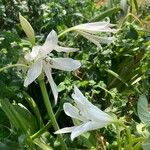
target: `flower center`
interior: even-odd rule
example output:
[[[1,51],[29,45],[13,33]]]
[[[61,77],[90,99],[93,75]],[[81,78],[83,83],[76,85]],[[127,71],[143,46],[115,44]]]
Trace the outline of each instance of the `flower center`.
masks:
[[[44,60],[47,64],[53,65],[53,63],[50,57],[45,57]]]

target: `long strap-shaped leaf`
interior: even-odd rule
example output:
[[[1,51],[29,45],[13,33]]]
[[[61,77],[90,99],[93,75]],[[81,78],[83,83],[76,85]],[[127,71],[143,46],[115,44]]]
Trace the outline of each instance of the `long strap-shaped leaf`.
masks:
[[[100,21],[101,20],[105,18],[105,17],[109,17],[113,14],[121,10],[121,8],[119,7],[114,7],[116,8],[111,8],[103,12],[90,20],[90,22]]]
[[[13,124],[15,128],[20,129],[25,133],[27,133],[27,130],[25,125],[22,121],[19,115],[16,111],[13,106],[9,101],[10,100],[5,99],[4,100],[0,100],[0,104],[1,108],[5,113],[9,119],[12,124]]]
[[[23,105],[22,107],[18,105],[12,105],[9,101],[8,99],[3,99],[5,100],[0,100],[0,106],[1,108],[5,113],[9,119],[11,123],[15,128],[20,130],[24,133],[29,135],[34,133],[37,129],[37,123],[35,118]]]
[[[121,78],[118,74],[113,71],[109,69],[105,70],[116,78],[123,82],[127,87],[129,85],[124,81],[125,80]]]

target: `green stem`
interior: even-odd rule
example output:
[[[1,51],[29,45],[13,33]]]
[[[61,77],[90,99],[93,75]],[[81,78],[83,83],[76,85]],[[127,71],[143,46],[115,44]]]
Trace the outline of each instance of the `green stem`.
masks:
[[[20,66],[23,67],[29,67],[27,65],[21,64],[11,64],[13,65],[9,65],[2,68],[0,68],[0,72],[1,72],[7,69]]]
[[[130,5],[130,13],[132,13],[133,5],[133,4],[132,0],[129,1]]]
[[[52,124],[50,120],[47,124],[38,131],[32,135],[30,136],[32,140],[33,140],[39,137],[46,131],[50,128]],[[55,118],[57,119],[60,114],[60,107],[55,114]]]
[[[149,138],[147,137],[139,137],[133,140],[132,141],[132,145],[135,143],[139,142],[143,142],[147,140]]]
[[[58,35],[58,38],[60,38],[60,37],[68,32],[72,31],[73,29],[74,31],[74,27],[70,27],[72,28],[69,28]]]
[[[38,138],[34,140],[34,143],[42,150],[54,150],[51,146],[44,143],[39,139]]]
[[[123,123],[125,122],[119,121],[118,123],[123,127],[125,128],[128,141],[129,145],[128,144],[128,149],[132,149],[132,146],[129,144],[132,142],[132,138],[131,133],[127,126]]]
[[[39,80],[39,83],[41,90],[43,98],[47,111],[52,123],[53,127],[55,131],[59,130],[59,127],[54,114],[51,104],[49,98],[45,84],[44,80]],[[67,150],[68,149],[63,139],[62,135],[58,135],[59,140],[61,144],[63,150]]]
[[[37,138],[50,128],[52,123],[50,120],[48,123],[37,132],[31,136],[29,137],[33,140]]]
[[[128,127],[123,123],[120,124],[125,128],[128,139],[129,144],[130,143],[132,139],[130,129],[129,131]]]
[[[116,125],[117,129],[117,140],[118,146],[118,150],[121,150],[122,149],[121,144],[120,132],[119,125]]]

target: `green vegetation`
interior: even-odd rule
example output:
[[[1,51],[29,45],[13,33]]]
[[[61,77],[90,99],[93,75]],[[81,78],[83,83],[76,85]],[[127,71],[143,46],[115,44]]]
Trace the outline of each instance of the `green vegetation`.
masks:
[[[27,149],[36,150],[66,150],[64,149],[73,150],[100,150],[121,150],[122,148],[126,150],[149,150],[150,142],[150,115],[149,111],[150,91],[150,4],[149,0],[88,0],[25,0],[1,0],[0,3],[0,98],[0,149],[7,150],[22,150]],[[86,117],[86,122],[88,117],[92,119],[96,115],[97,111],[94,107],[85,103],[85,107],[86,113],[81,110],[71,96],[74,91],[74,86],[78,87],[83,94],[90,102],[101,110],[105,111],[110,116],[116,120],[108,123],[105,127],[90,131],[80,135],[72,141],[69,134],[55,134],[56,131],[62,128],[76,126],[80,125],[83,120],[68,117],[64,108],[66,103],[71,103],[77,108],[79,117]],[[48,41],[52,46],[48,54],[44,54],[40,51],[34,59],[29,61],[32,48],[37,45],[41,45],[40,49],[47,51],[49,45],[44,47],[44,43],[49,33],[55,34],[54,30],[58,35],[58,41],[54,43],[54,39]],[[38,64],[42,60],[43,67],[40,73],[28,87],[24,87],[27,72],[33,63]],[[103,22],[108,23],[103,33],[90,33],[90,27],[88,30],[81,30],[81,23]],[[54,65],[56,58],[65,58],[65,59]],[[93,116],[88,116],[90,109],[94,111]],[[65,47],[77,48],[68,50],[72,51],[68,53]],[[58,87],[58,100],[57,97],[57,89]],[[28,55],[28,60],[24,57]],[[98,29],[97,25],[94,30]],[[102,120],[101,124],[106,121]],[[104,114],[101,116],[96,116],[101,118]],[[32,77],[36,74],[31,74]]]

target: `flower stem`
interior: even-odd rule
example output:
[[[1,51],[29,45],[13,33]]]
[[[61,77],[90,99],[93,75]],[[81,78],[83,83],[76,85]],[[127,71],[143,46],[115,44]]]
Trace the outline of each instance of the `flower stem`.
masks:
[[[59,127],[54,114],[51,104],[49,98],[45,84],[44,80],[39,80],[39,83],[41,90],[44,101],[47,111],[52,123],[53,127],[55,131],[59,130]],[[61,144],[63,150],[67,150],[68,149],[63,139],[62,135],[58,135],[59,140]]]
[[[39,137],[52,126],[52,122],[50,121],[48,121],[48,123],[38,131],[29,137],[32,139],[33,140]],[[60,110],[59,108],[55,114],[55,118],[57,119],[60,114]]]
[[[132,148],[131,144],[132,140],[132,136],[129,128],[125,125],[123,121],[119,120],[118,124],[119,123],[120,126],[121,124],[122,128],[123,126],[126,131],[126,135],[128,140],[129,146],[128,148],[131,149]]]
[[[59,38],[66,33],[71,31],[74,30],[74,27],[70,27],[72,28],[69,28],[64,31],[58,35],[58,39]]]
[[[29,137],[33,140],[37,138],[43,134],[43,133],[49,129],[52,123],[51,122],[50,120],[46,125],[37,132],[31,136]]]

